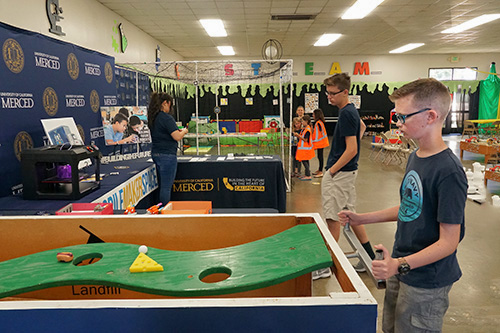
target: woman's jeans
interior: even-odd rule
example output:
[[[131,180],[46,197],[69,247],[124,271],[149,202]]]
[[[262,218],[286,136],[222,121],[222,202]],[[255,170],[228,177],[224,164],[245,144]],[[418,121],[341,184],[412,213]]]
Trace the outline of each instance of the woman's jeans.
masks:
[[[160,194],[159,198],[160,202],[166,205],[170,200],[172,187],[175,179],[177,168],[177,155],[154,153],[156,154],[152,154],[153,161],[155,162],[159,181],[160,190]]]

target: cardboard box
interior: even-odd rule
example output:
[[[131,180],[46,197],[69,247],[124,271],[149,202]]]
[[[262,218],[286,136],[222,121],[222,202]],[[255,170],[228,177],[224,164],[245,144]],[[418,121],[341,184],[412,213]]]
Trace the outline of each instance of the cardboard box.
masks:
[[[62,208],[56,212],[56,215],[113,215],[113,207],[112,203],[71,203]]]
[[[182,215],[187,214],[212,214],[212,201],[170,201],[161,212],[163,214],[180,214]]]

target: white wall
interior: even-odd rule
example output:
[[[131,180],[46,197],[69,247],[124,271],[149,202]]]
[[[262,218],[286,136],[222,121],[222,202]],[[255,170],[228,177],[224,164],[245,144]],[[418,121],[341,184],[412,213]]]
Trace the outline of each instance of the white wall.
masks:
[[[61,40],[68,42],[115,57],[115,63],[134,62],[154,62],[156,46],[160,45],[162,61],[182,60],[182,57],[121,17],[94,0],[60,0],[59,3],[63,10],[63,18],[58,24],[66,35],[60,36],[49,32],[50,25],[46,12],[46,0],[0,0],[0,21],[13,26],[36,32]],[[125,53],[117,53],[112,46],[112,36],[119,42],[119,34],[114,32],[113,28],[120,23],[123,24],[128,43]]]
[[[293,58],[294,64],[294,73],[298,73],[294,78],[294,82],[322,82],[324,78],[328,76],[333,63],[338,62],[342,71],[350,73],[353,82],[405,82],[414,80],[419,78],[428,77],[428,68],[451,67],[478,67],[478,71],[489,72],[491,63],[492,62],[500,63],[500,53],[488,54],[477,54],[453,54],[459,57],[459,61],[453,63],[449,61],[450,55],[416,55],[346,56],[316,57],[299,57]],[[370,75],[352,75],[354,70],[354,66],[356,62],[368,62],[370,71],[380,71],[382,74]],[[305,75],[305,62],[314,62],[314,72],[319,75]],[[488,75],[479,72],[477,78],[479,80],[485,79]]]

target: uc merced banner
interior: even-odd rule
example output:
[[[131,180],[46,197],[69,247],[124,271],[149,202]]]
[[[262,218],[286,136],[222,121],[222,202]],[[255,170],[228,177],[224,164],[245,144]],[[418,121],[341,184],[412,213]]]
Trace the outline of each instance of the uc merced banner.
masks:
[[[44,132],[40,119],[73,117],[84,143],[90,144],[90,129],[103,126],[99,107],[117,105],[117,91],[114,74],[114,58],[39,34],[0,23],[0,44],[2,48],[2,60],[0,60],[0,110],[3,128],[0,132],[0,155],[2,162],[0,174],[2,180],[0,187],[0,196],[9,195],[13,186],[21,183],[20,153],[24,149],[43,146]],[[96,141],[97,146],[104,145],[103,137]]]

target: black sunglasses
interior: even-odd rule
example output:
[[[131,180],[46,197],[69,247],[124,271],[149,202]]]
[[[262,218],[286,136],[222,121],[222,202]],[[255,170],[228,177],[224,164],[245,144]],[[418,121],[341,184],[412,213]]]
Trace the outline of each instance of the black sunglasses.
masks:
[[[393,116],[393,121],[396,122],[402,122],[400,123],[405,124],[406,119],[414,115],[427,111],[431,110],[431,108],[425,108],[409,114],[403,114],[395,113]]]

